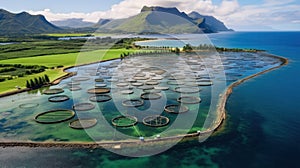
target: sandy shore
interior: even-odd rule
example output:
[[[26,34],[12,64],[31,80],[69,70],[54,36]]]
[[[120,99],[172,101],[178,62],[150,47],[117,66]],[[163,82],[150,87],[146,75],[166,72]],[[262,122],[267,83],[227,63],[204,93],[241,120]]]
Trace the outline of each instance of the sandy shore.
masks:
[[[169,142],[189,139],[192,138],[199,138],[199,140],[208,138],[209,136],[221,126],[226,117],[225,107],[228,97],[233,93],[233,88],[241,84],[246,81],[255,77],[266,73],[279,68],[288,64],[288,59],[278,56],[273,55],[266,53],[261,53],[262,55],[272,57],[279,59],[282,63],[279,65],[247,77],[239,80],[229,85],[224,94],[222,94],[218,104],[217,112],[219,115],[214,124],[211,128],[204,131],[181,135],[167,137],[163,137],[156,139],[145,139],[144,141],[136,140],[109,141],[93,142],[34,142],[30,141],[20,142],[10,142],[6,141],[4,142],[0,142],[0,146],[5,147],[25,146],[26,147],[58,147],[81,148],[100,148],[102,147],[115,149],[117,147],[127,147],[139,145],[146,146],[150,146],[154,144],[166,143]],[[68,77],[67,75],[56,80],[55,84]],[[98,62],[92,63],[80,65],[81,66],[97,63]],[[69,67],[63,70],[65,70],[75,67]],[[104,61],[97,61],[102,62]],[[108,61],[110,60],[105,60]]]

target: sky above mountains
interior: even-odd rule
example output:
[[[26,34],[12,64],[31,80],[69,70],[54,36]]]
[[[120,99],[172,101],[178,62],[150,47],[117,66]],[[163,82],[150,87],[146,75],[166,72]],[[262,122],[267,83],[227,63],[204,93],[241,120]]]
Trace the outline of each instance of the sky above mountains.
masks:
[[[97,22],[101,18],[111,18],[115,19],[120,18],[124,18],[138,14],[144,5],[151,6],[176,7],[180,10],[188,13],[192,11],[196,11],[202,14],[214,16],[224,22],[227,26],[236,30],[247,30],[251,31],[256,30],[300,30],[300,0],[215,0],[108,0],[42,0],[1,0],[0,7],[13,12],[17,12],[26,11],[32,14],[44,14],[49,21],[63,20],[70,18],[82,18],[87,21]]]

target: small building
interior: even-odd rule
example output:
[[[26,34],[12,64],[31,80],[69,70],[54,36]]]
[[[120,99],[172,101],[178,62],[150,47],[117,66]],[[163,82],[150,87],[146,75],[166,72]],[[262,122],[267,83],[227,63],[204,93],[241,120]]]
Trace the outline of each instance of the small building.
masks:
[[[144,142],[145,141],[144,137],[140,136],[142,137],[139,137],[140,141]]]

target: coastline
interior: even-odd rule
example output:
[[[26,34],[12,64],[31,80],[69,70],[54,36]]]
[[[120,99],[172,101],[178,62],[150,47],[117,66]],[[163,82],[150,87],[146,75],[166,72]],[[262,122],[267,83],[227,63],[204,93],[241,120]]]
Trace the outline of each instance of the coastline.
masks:
[[[279,65],[257,73],[244,78],[237,81],[229,85],[222,95],[220,95],[221,97],[218,104],[217,113],[218,115],[212,127],[204,131],[198,131],[198,132],[181,135],[172,136],[168,137],[164,137],[156,139],[145,139],[144,141],[136,140],[107,141],[95,142],[35,142],[31,141],[21,142],[5,142],[7,141],[0,142],[0,147],[14,147],[18,146],[27,147],[65,147],[74,148],[72,147],[79,148],[99,148],[104,147],[114,149],[118,146],[126,147],[130,147],[138,145],[147,146],[158,143],[163,142],[163,143],[171,141],[181,141],[185,140],[189,138],[193,138],[197,137],[204,140],[209,137],[212,133],[217,131],[222,124],[226,117],[226,113],[225,108],[227,100],[233,92],[233,88],[238,86],[246,81],[255,77],[261,75],[279,68],[288,64],[289,62],[287,58],[282,57],[263,52],[262,55],[273,57],[279,59],[282,63]],[[118,59],[120,58],[115,58],[117,59],[113,59],[84,64],[75,66],[67,67],[63,69],[64,71],[71,68],[81,66],[88,65],[101,62],[109,61]],[[69,73],[53,81],[53,85],[58,84],[62,80],[69,77],[70,73]]]

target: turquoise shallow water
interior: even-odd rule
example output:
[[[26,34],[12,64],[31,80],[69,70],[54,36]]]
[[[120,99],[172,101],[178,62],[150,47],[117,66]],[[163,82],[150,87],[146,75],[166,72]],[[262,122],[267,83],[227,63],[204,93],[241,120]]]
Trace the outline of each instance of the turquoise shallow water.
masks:
[[[99,149],[95,150],[85,149],[70,149],[20,148],[0,148],[0,155],[1,166],[17,167],[18,166],[37,167],[44,166],[49,167],[58,166],[62,167],[66,166],[83,167],[89,166],[94,167],[142,167],[151,167],[155,166],[160,167],[197,167],[201,166],[206,167],[297,167],[298,159],[300,150],[299,146],[300,136],[299,126],[300,122],[299,106],[300,91],[298,87],[300,83],[299,75],[300,69],[299,61],[300,45],[300,32],[274,32],[270,33],[262,32],[235,32],[209,35],[214,44],[224,47],[253,48],[264,49],[273,54],[281,55],[290,59],[290,65],[258,77],[249,81],[234,89],[234,93],[230,97],[227,104],[228,117],[220,132],[213,136],[203,143],[196,141],[191,141],[179,144],[162,154],[150,157],[136,158],[130,158],[121,156]]]

